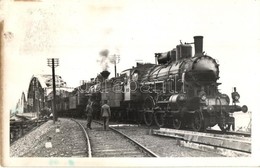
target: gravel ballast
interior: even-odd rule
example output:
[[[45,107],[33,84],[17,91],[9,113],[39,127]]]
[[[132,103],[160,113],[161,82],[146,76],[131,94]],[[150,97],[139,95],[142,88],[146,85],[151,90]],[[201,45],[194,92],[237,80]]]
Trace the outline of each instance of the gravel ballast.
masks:
[[[55,124],[50,120],[47,122],[15,142],[11,145],[10,150],[10,157],[69,157],[73,156],[78,157],[83,157],[87,154],[85,153],[86,149],[86,144],[84,136],[78,124],[76,124],[73,120],[60,118]],[[46,148],[45,145],[49,138],[51,138],[50,142],[51,142],[53,148]],[[57,127],[61,132],[56,132]]]
[[[125,128],[126,129],[122,128],[119,130],[124,133],[143,145],[161,157],[222,157],[224,156],[214,153],[210,152],[206,152],[192,149],[181,146],[179,144],[177,140],[172,138],[153,135],[151,129],[150,129],[145,126],[140,126],[138,127],[133,127],[129,129],[129,127]]]

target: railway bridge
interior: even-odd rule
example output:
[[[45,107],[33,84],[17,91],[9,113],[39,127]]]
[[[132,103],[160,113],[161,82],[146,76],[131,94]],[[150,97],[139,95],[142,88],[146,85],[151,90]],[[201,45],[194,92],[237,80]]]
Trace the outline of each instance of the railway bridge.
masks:
[[[37,75],[33,75],[29,82],[28,90],[24,92],[23,92],[21,97],[18,101],[16,107],[16,113],[36,113],[40,111],[45,107],[49,107],[49,108],[53,106],[53,104],[47,103],[48,100],[52,100],[53,98],[53,92],[52,75],[50,74],[41,74]],[[63,80],[61,76],[57,75],[55,75],[55,83],[56,87],[59,91],[55,94],[59,95],[62,91],[67,90],[72,90],[72,88],[68,87],[67,86],[66,82]]]

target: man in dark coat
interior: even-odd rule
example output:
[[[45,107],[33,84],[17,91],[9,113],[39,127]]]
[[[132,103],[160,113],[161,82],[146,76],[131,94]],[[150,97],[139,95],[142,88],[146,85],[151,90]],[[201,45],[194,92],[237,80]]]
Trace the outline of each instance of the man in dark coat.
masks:
[[[93,102],[90,100],[86,107],[87,121],[87,128],[92,129],[91,126],[91,124],[93,116],[93,110],[92,106]]]

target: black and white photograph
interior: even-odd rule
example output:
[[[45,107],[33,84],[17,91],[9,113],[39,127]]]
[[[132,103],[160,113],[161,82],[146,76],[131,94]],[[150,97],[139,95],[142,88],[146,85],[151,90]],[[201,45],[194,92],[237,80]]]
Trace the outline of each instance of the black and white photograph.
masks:
[[[260,167],[260,149],[258,101],[259,88],[260,38],[260,0],[139,0],[0,0],[0,39],[1,100],[1,166],[75,166],[98,167],[164,167],[168,166],[205,167]]]

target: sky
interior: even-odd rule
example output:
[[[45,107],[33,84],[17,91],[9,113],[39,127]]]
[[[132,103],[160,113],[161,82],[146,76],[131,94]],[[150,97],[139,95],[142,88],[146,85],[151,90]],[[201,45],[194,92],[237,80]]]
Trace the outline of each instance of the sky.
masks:
[[[252,98],[252,93],[258,91],[257,69],[259,61],[260,31],[260,1],[246,0],[211,1],[203,0],[168,0],[118,1],[114,0],[104,1],[87,1],[81,0],[71,1],[67,0],[63,1],[59,0],[54,2],[48,0],[39,2],[7,1],[1,4],[1,19],[4,19],[4,33],[10,36],[4,36],[4,72],[5,104],[8,110],[15,106],[23,91],[27,91],[31,77],[35,74],[51,74],[51,68],[47,66],[47,58],[59,58],[60,65],[56,69],[56,74],[61,75],[70,87],[78,86],[81,80],[88,80],[96,76],[102,69],[98,61],[100,51],[107,49],[110,55],[120,55],[120,60],[117,66],[118,72],[136,65],[136,61],[150,62],[154,63],[154,53],[168,51],[176,47],[181,42],[193,42],[193,36],[198,35],[204,36],[204,51],[217,60],[220,65],[220,91],[229,95],[235,85],[241,96],[241,105],[246,104],[252,112],[256,103]],[[114,66],[110,65],[111,76],[114,74]]]

